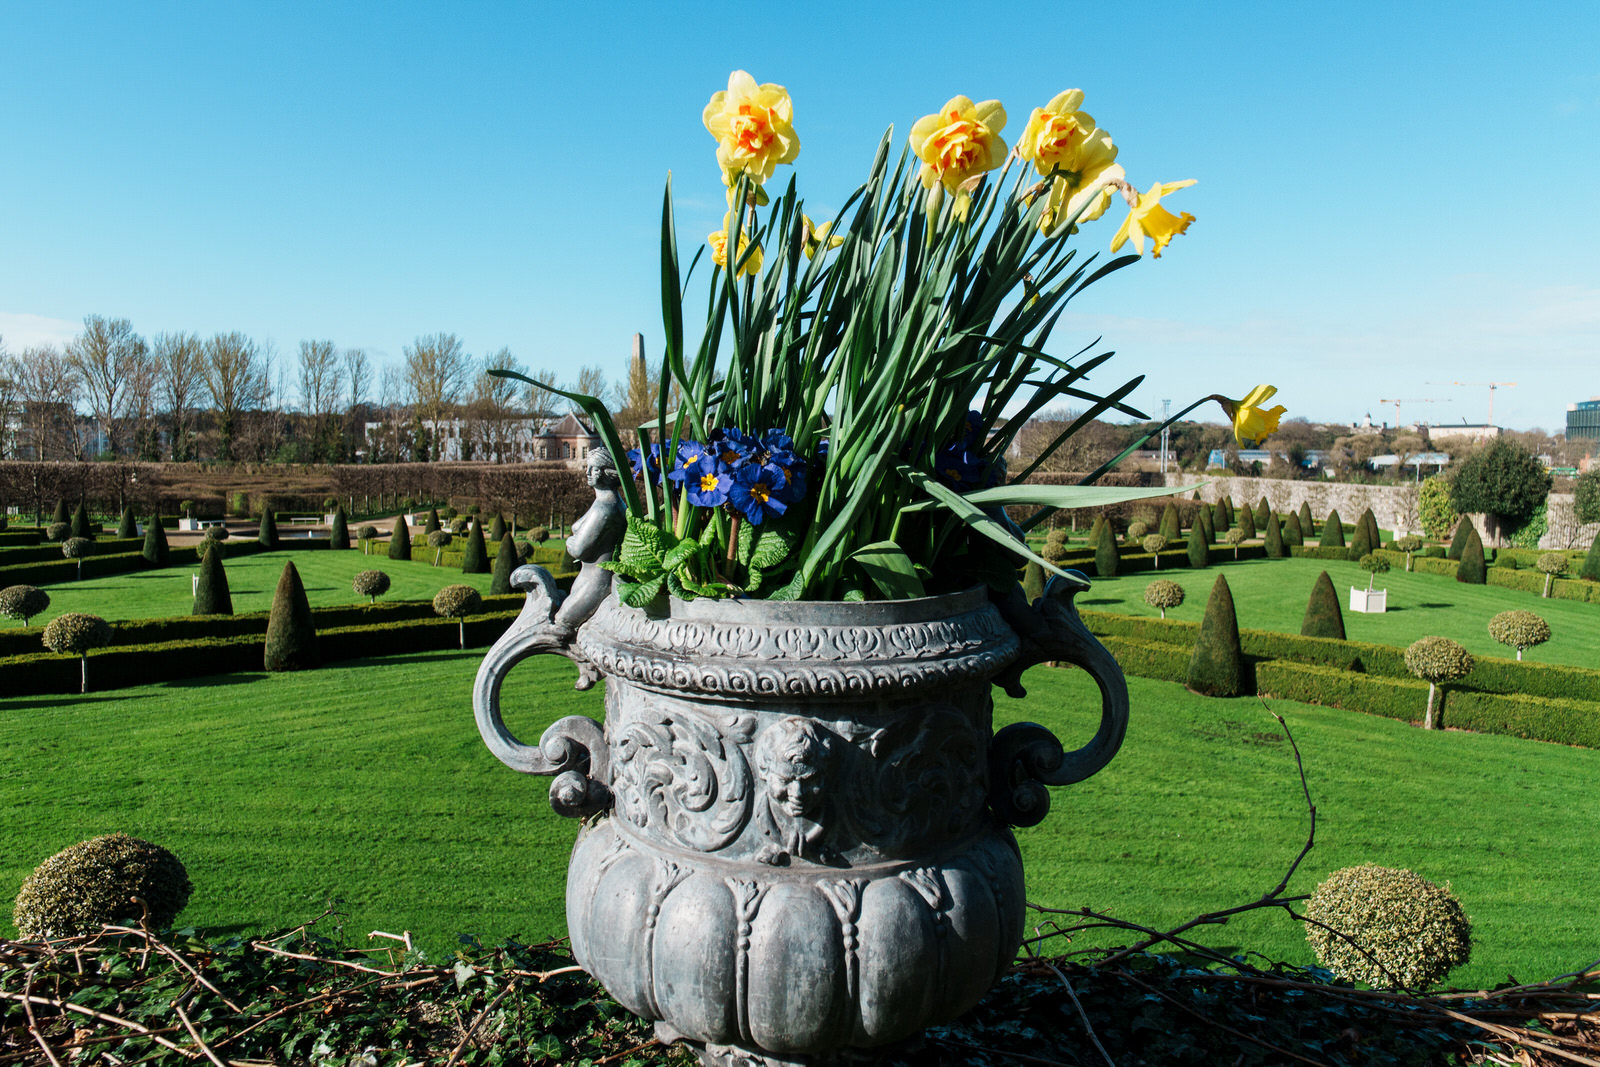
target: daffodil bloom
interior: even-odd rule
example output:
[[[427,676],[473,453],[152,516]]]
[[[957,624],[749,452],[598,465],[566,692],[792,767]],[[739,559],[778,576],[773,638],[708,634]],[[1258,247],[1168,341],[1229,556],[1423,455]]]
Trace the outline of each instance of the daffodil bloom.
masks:
[[[776,165],[792,163],[799,153],[800,143],[792,124],[793,113],[792,102],[785,88],[771,83],[758,85],[747,71],[737,70],[730,74],[727,90],[714,93],[703,113],[703,124],[718,142],[717,158],[727,184],[732,185],[732,177],[746,173],[759,184],[771,178]]]
[[[803,251],[807,258],[812,258],[817,251],[822,248],[831,249],[836,248],[843,244],[843,237],[830,234],[832,223],[824,223],[818,226],[807,216],[802,215],[803,223]]]
[[[1253,388],[1243,400],[1236,401],[1220,396],[1215,397],[1232,420],[1236,442],[1242,444],[1247,440],[1258,442],[1277,431],[1281,417],[1288,410],[1280,404],[1266,410],[1261,407],[1277,393],[1276,387],[1264,383]]]
[[[999,135],[1006,122],[1006,111],[997,99],[974,104],[968,97],[958,95],[947,102],[939,112],[922,117],[912,126],[909,146],[923,163],[919,176],[923,187],[929,190],[929,210],[935,209],[944,190],[958,195],[957,210],[961,212],[970,196],[970,184],[987,172],[1002,166],[1008,148]]]
[[[740,230],[737,253],[740,262],[739,275],[757,275],[761,269],[763,257],[762,249],[758,244],[747,256],[747,250],[749,246],[748,235]],[[715,265],[724,269],[728,269],[727,256],[728,228],[731,221],[731,213],[724,216],[724,229],[708,234],[707,239]]]
[[[1019,157],[1034,164],[1039,174],[1047,175],[1057,170],[1077,170],[1077,157],[1087,137],[1097,129],[1093,118],[1079,109],[1085,95],[1080,89],[1061,92],[1044,107],[1034,109],[1016,147]]]
[[[1162,197],[1187,186],[1195,184],[1194,179],[1175,182],[1154,184],[1148,192],[1140,195],[1111,242],[1110,251],[1115,252],[1131,239],[1139,255],[1144,253],[1144,240],[1148,236],[1154,244],[1154,258],[1159,258],[1164,248],[1174,236],[1184,233],[1195,219],[1191,214],[1174,215],[1161,204]]]

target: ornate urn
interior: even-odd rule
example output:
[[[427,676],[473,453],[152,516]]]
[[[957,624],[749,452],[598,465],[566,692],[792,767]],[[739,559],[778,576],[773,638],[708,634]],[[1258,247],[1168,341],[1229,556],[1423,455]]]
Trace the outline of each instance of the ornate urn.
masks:
[[[482,662],[474,698],[480,732],[494,755],[518,771],[554,776],[550,801],[561,814],[584,818],[568,867],[567,916],[574,956],[626,1008],[655,1022],[662,1039],[688,1041],[708,1065],[831,1063],[907,1039],[974,1006],[1016,956],[1024,926],[1023,869],[1010,826],[1036,824],[1048,810],[1047,784],[1066,784],[1094,774],[1116,753],[1126,726],[1126,687],[1114,660],[1081,625],[1064,584],[1030,607],[1019,592],[998,603],[983,589],[919,600],[863,603],[673,600],[647,612],[607,597],[569,640],[552,637],[550,586],[527,568],[518,575],[532,589],[527,609]],[[1044,659],[1072,661],[1093,673],[1103,693],[1102,724],[1091,743],[1071,754],[1040,725],[1016,724],[992,731],[992,683],[1019,695],[1021,670]],[[530,654],[554,651],[580,662],[580,687],[606,678],[606,722],[571,716],[550,726],[536,748],[516,741],[501,722],[498,691],[508,669]]]

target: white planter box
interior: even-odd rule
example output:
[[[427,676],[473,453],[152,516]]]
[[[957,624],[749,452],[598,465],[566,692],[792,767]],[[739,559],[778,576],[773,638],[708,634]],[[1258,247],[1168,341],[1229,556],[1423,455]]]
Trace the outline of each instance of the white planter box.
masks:
[[[1349,609],[1354,612],[1367,613],[1385,613],[1387,590],[1383,589],[1371,590],[1351,587]]]
[[[181,531],[195,531],[200,529],[200,524],[201,520],[185,517],[179,517],[177,529]]]

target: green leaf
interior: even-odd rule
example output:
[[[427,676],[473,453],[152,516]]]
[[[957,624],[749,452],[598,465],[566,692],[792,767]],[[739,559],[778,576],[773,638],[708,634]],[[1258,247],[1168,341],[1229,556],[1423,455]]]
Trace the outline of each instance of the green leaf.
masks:
[[[882,541],[863,546],[849,556],[889,599],[912,599],[926,596],[925,589],[913,563],[900,546],[892,541]]]
[[[659,573],[661,569],[654,567],[641,567],[618,561],[600,561],[598,566],[628,579],[637,580],[650,578]]]
[[[802,532],[789,523],[775,523],[762,530],[755,542],[753,550],[748,561],[750,565],[763,569],[771,569],[784,562],[801,539]]]
[[[650,574],[664,569],[663,559],[669,547],[668,539],[672,536],[644,519],[629,514],[627,522],[627,530],[619,552],[619,558],[622,563],[638,568],[652,568]]]
[[[798,599],[804,587],[804,570],[797,570],[788,583],[771,594],[767,599],[775,601],[793,601]]]
[[[618,584],[618,597],[621,602],[634,608],[644,608],[659,597],[667,580],[667,575],[660,575],[647,581],[635,583],[625,582]]]
[[[749,566],[752,561],[752,555],[758,532],[754,524],[747,522],[742,522],[739,526],[736,542],[736,559],[743,565]]]
[[[545,1034],[527,1046],[528,1051],[550,1061],[559,1062],[565,1051],[561,1041],[552,1034]]]
[[[1091,485],[1046,485],[1023,483],[1014,483],[960,495],[962,499],[979,506],[1039,505],[1058,509],[1100,507],[1128,501],[1166,496],[1189,491],[1197,486],[1141,488]],[[948,506],[940,499],[918,501],[901,509],[903,513],[924,511]]]
[[[668,571],[676,571],[691,559],[700,551],[701,546],[693,536],[689,536],[667,551],[661,562],[661,569]]]

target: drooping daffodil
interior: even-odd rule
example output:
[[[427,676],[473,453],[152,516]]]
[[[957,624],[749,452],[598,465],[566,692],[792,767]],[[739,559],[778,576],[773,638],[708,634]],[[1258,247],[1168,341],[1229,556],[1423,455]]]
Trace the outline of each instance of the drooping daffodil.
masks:
[[[1195,184],[1194,178],[1177,182],[1155,183],[1148,192],[1138,195],[1127,216],[1111,242],[1110,249],[1113,253],[1129,240],[1133,242],[1138,254],[1143,255],[1145,238],[1149,237],[1153,243],[1153,257],[1159,259],[1163,250],[1173,237],[1183,233],[1196,218],[1190,214],[1174,215],[1161,204],[1162,197],[1182,188]]]
[[[713,94],[703,113],[703,124],[718,142],[717,158],[728,186],[740,174],[748,174],[758,185],[770,179],[777,164],[793,163],[800,151],[800,141],[793,127],[793,105],[786,88],[772,83],[757,84],[749,73],[737,69],[730,74],[727,89]]]
[[[748,234],[740,229],[737,250],[739,275],[754,275],[759,273],[763,260],[763,253],[759,244],[747,252],[749,248]],[[732,216],[731,212],[724,215],[724,228],[707,235],[707,242],[710,247],[713,261],[717,267],[728,269],[727,245]]]
[[[939,112],[919,118],[910,131],[910,147],[923,164],[919,176],[923,187],[929,191],[928,206],[930,213],[936,210],[944,192],[955,194],[957,215],[963,215],[970,198],[970,186],[984,174],[1003,165],[1008,148],[999,135],[1007,121],[1006,111],[997,99],[975,103],[966,96],[959,95],[950,99]]]
[[[806,257],[811,259],[819,249],[833,249],[843,244],[844,237],[831,234],[832,223],[815,224],[808,216],[802,215],[803,225],[803,250]]]
[[[1269,409],[1264,409],[1263,405],[1277,393],[1276,387],[1266,384],[1260,384],[1253,388],[1244,399],[1236,401],[1219,395],[1214,397],[1227,413],[1232,421],[1234,435],[1237,443],[1242,444],[1246,441],[1258,442],[1277,431],[1281,417],[1287,410],[1283,405],[1277,405]]]

